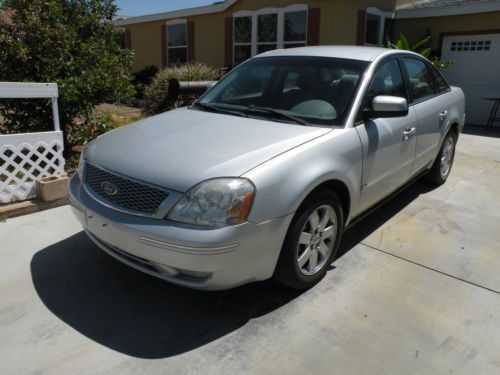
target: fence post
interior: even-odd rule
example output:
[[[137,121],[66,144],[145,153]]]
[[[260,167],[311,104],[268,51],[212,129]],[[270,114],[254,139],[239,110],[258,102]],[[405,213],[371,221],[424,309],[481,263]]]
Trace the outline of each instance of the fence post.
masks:
[[[58,103],[57,96],[52,96],[51,100],[52,104],[52,108],[54,125],[54,130],[56,131],[60,131],[60,123],[59,118]]]

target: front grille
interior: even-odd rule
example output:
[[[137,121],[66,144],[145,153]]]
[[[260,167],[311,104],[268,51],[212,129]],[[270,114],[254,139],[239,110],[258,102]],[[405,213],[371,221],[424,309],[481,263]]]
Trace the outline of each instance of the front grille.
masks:
[[[168,196],[168,192],[162,190],[148,185],[143,184],[104,170],[87,163],[86,165],[85,184],[100,198],[111,203],[119,208],[123,208],[130,211],[135,211],[139,213],[152,214],[157,210],[160,205]],[[105,191],[105,187],[110,185],[116,189],[110,193]]]

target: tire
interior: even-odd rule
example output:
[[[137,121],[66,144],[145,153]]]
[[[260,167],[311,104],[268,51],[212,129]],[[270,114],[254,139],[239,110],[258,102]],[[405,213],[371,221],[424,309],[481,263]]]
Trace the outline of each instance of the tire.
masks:
[[[457,137],[453,131],[450,131],[446,136],[442,144],[438,154],[428,174],[426,179],[430,182],[437,185],[441,185],[445,183],[451,171],[453,164],[457,139]]]
[[[274,279],[283,284],[294,289],[302,290],[313,286],[323,278],[334,259],[341,241],[344,222],[342,207],[339,198],[332,190],[320,190],[307,198],[298,209],[290,225],[283,244],[274,275]],[[317,224],[314,229],[312,224]]]

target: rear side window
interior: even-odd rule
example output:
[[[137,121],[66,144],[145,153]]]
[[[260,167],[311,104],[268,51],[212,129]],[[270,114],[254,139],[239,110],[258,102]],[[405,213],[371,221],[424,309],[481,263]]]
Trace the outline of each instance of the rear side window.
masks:
[[[431,70],[435,83],[435,87],[438,93],[442,93],[448,91],[450,88],[448,84],[439,72],[433,67],[432,66]]]
[[[426,64],[422,61],[418,59],[412,58],[404,58],[403,61],[407,71],[410,85],[410,89],[414,100],[416,101],[430,97],[435,94],[434,81],[430,71]]]

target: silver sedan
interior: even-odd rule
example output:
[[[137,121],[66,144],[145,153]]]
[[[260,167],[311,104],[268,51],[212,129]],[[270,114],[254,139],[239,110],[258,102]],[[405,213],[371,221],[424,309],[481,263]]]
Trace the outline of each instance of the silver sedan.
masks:
[[[422,175],[438,185],[445,182],[451,170],[457,140],[465,120],[463,91],[449,85],[429,61],[414,53],[369,47],[309,47],[268,52],[251,59],[235,69],[209,90],[191,107],[174,110],[113,131],[94,140],[84,149],[78,171],[70,181],[70,196],[73,209],[89,237],[108,254],[136,269],[183,286],[213,290],[227,288],[272,277],[293,288],[308,288],[321,279],[334,259],[345,228],[407,184]]]

